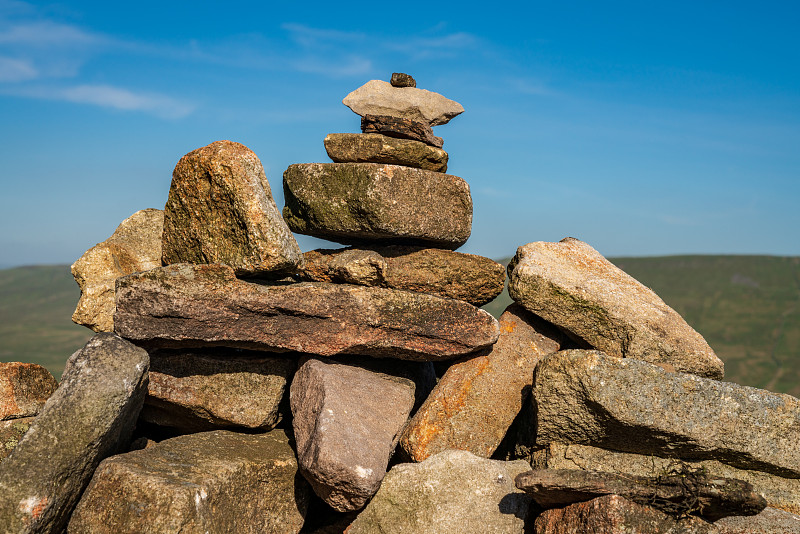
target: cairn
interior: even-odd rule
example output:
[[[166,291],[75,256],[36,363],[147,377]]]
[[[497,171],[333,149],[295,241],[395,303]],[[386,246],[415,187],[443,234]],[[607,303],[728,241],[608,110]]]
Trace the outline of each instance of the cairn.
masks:
[[[467,182],[447,173],[448,155],[433,130],[464,111],[458,103],[418,87],[410,75],[395,72],[389,82],[373,80],[346,96],[343,103],[361,117],[361,133],[331,133],[323,141],[333,163],[294,164],[283,173],[285,208],[278,210],[258,156],[241,144],[221,140],[183,156],[176,166],[165,209],[139,211],[72,266],[83,294],[73,319],[99,333],[69,359],[60,386],[38,365],[0,365],[0,443],[12,452],[0,464],[0,531],[9,532],[119,533],[124,532],[426,533],[691,532],[800,532],[800,399],[723,382],[723,365],[702,337],[656,295],[578,239],[523,245],[509,266],[509,293],[515,302],[496,320],[480,308],[503,290],[506,268],[490,259],[454,251],[471,235],[472,202]],[[292,232],[324,238],[345,246],[301,253]]]

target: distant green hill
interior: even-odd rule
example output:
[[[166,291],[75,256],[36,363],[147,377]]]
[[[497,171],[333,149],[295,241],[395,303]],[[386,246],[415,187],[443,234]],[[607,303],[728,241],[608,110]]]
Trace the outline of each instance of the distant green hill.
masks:
[[[744,256],[672,256],[644,258],[616,258],[611,261],[652,289],[702,334],[726,364],[726,380],[800,396],[800,257]],[[26,267],[0,270],[0,360],[36,362],[44,365],[59,377],[67,358],[91,337],[92,332],[71,322],[70,318],[79,297],[79,291],[66,265]],[[485,308],[497,317],[511,301],[505,292]]]

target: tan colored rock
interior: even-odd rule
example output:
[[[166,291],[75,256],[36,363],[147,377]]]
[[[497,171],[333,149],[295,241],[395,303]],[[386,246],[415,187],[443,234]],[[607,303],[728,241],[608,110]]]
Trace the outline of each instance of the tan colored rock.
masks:
[[[139,210],[123,221],[108,239],[88,250],[71,267],[72,274],[81,289],[81,296],[72,318],[73,322],[83,325],[97,332],[113,332],[113,319],[115,296],[115,279],[139,271],[144,271],[161,266],[161,243],[164,215],[163,210],[151,209]]]
[[[629,475],[654,477],[670,472],[683,463],[695,470],[703,470],[710,476],[737,479],[750,483],[757,492],[764,496],[769,507],[780,509],[795,514],[800,514],[800,478],[785,478],[753,470],[739,469],[715,460],[679,460],[651,455],[618,452],[585,445],[553,443],[533,453],[533,469],[577,469],[605,471]]]
[[[16,362],[0,362],[0,421],[36,416],[58,386],[58,382],[47,369],[37,364]]]
[[[510,305],[499,319],[500,336],[488,353],[463,360],[450,366],[426,401],[404,429],[400,444],[412,461],[419,462],[447,449],[465,450],[482,457],[491,457],[525,402],[529,402],[533,371],[540,358],[559,349],[561,335],[555,328],[516,305]]]
[[[419,141],[395,138],[379,134],[332,133],[326,136],[324,143],[328,155],[334,162],[341,163],[358,162],[390,164],[407,166],[437,172],[447,172],[448,155],[443,149],[434,147]]]
[[[218,141],[187,154],[176,165],[164,214],[163,250],[162,257],[164,265],[185,262],[198,264],[219,263],[231,266],[239,276],[290,271],[301,261],[302,255],[296,241],[284,222],[274,201],[261,162],[253,152],[241,144],[229,141]]]
[[[714,524],[719,530],[719,534],[800,534],[800,516],[772,508],[767,508],[762,512],[755,516],[733,516],[721,519]]]
[[[421,121],[431,126],[445,124],[465,110],[462,105],[437,93],[413,87],[393,87],[391,83],[379,80],[371,80],[346,96],[342,102],[355,113],[363,117],[365,114],[384,115]]]
[[[481,306],[491,301],[502,292],[505,281],[505,268],[500,264],[484,257],[447,250],[405,246],[390,246],[365,249],[352,248],[335,250],[325,248],[304,253],[305,264],[300,273],[303,279],[311,281],[343,283],[382,287],[432,294],[465,301],[476,306]]]
[[[666,368],[710,378],[721,379],[724,373],[723,364],[703,338],[652,291],[609,262],[589,245],[574,238],[566,238],[558,243],[536,242],[520,247],[509,266],[509,295],[527,309],[611,356],[638,359],[661,365]]]
[[[7,457],[16,447],[22,437],[27,431],[35,418],[33,417],[25,417],[23,418],[13,419],[4,421],[0,421],[0,461]]]

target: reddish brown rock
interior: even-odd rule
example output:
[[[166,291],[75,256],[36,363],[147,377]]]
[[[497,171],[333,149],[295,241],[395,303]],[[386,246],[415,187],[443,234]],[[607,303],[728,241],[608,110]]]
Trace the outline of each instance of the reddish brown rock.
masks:
[[[187,432],[237,427],[270,431],[281,419],[279,407],[289,380],[297,365],[295,358],[221,348],[204,351],[156,351],[151,354],[150,378],[147,395],[140,419],[155,424],[177,428]]]
[[[465,450],[482,457],[490,457],[500,443],[525,402],[529,401],[534,369],[540,358],[559,349],[561,336],[555,328],[516,305],[508,307],[500,318],[500,338],[488,353],[467,359],[450,366],[422,407],[416,413],[404,430],[400,444],[411,459],[418,462],[447,449]]]
[[[350,248],[337,250],[323,249],[306,252],[304,256],[305,264],[300,273],[305,280],[324,282],[347,283],[427,293],[465,301],[476,306],[481,306],[491,301],[502,292],[505,281],[505,268],[500,264],[484,257],[441,249],[403,246],[390,246],[365,249]]]
[[[362,117],[361,124],[362,132],[366,134],[377,133],[391,137],[419,141],[433,147],[440,148],[443,146],[443,139],[433,135],[431,127],[424,123],[406,118],[401,118],[383,115],[373,115],[367,114]]]
[[[416,87],[416,81],[412,76],[405,73],[393,73],[391,77],[390,84],[394,87]]]
[[[222,265],[198,265],[178,264],[128,276],[118,281],[115,326],[119,335],[151,347],[173,348],[221,345],[240,348],[275,351],[296,351],[328,356],[336,354],[353,354],[430,361],[454,358],[494,344],[499,333],[496,320],[486,312],[461,301],[405,291],[338,284],[312,283],[269,285],[250,283],[237,279],[230,268]]]
[[[324,144],[329,157],[336,163],[362,162],[392,164],[412,167],[437,172],[447,172],[448,154],[443,150],[426,144],[422,142],[408,139],[401,139],[375,133],[367,134],[337,133],[339,134],[328,134],[324,140]]]
[[[617,495],[609,495],[584,502],[548,510],[539,515],[535,521],[533,530],[534,534],[575,534],[579,533],[616,534],[719,534],[717,528],[712,524],[695,517],[677,520],[662,512],[627,500]]]
[[[59,384],[49,371],[40,365],[28,363],[14,362],[0,362],[0,421],[36,416]]]
[[[198,264],[221,263],[231,266],[240,276],[292,270],[302,258],[300,250],[292,234],[286,226],[274,201],[261,162],[253,152],[243,145],[229,141],[219,141],[186,154],[176,165],[164,214],[163,248],[162,259],[164,264],[188,262]]]

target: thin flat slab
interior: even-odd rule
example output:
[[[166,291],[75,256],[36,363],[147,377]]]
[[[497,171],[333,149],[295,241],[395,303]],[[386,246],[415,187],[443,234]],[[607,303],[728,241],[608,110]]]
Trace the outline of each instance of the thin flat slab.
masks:
[[[372,115],[368,114],[361,118],[361,129],[364,134],[379,134],[397,138],[418,141],[435,148],[442,148],[443,144],[443,139],[434,135],[432,129],[427,124],[409,119],[392,117],[383,115]]]
[[[667,368],[710,378],[722,379],[725,366],[704,339],[652,291],[609,262],[588,244],[573,238],[566,238],[558,243],[536,242],[520,247],[509,266],[509,296],[527,309],[609,355],[637,359],[663,365]]]
[[[462,105],[437,93],[414,87],[393,87],[391,83],[379,80],[371,80],[349,94],[344,98],[343,103],[355,113],[363,117],[365,114],[384,115],[421,121],[431,126],[445,124],[465,110]]]
[[[456,176],[395,165],[371,163],[311,163],[290,165],[284,174],[284,192],[286,205],[282,213],[292,231],[345,244],[373,243],[380,240],[380,244],[406,244],[451,249],[455,249],[465,243],[471,233],[472,215],[472,202],[469,187],[464,180]]]
[[[440,148],[433,147],[422,142],[408,139],[400,139],[376,133],[366,134],[342,133],[333,133],[327,135],[323,141],[328,155],[335,163],[378,163],[399,165],[417,168],[437,172],[447,172],[448,153]]]
[[[295,351],[327,356],[338,354],[355,354],[427,361],[450,359],[489,346],[495,342],[499,333],[497,322],[490,314],[467,303],[435,296],[387,289],[338,284],[310,283],[267,285],[246,282],[236,278],[231,268],[225,266],[178,264],[131,275],[118,281],[115,326],[119,335],[151,347],[173,348],[207,346],[224,346],[273,351]]]

